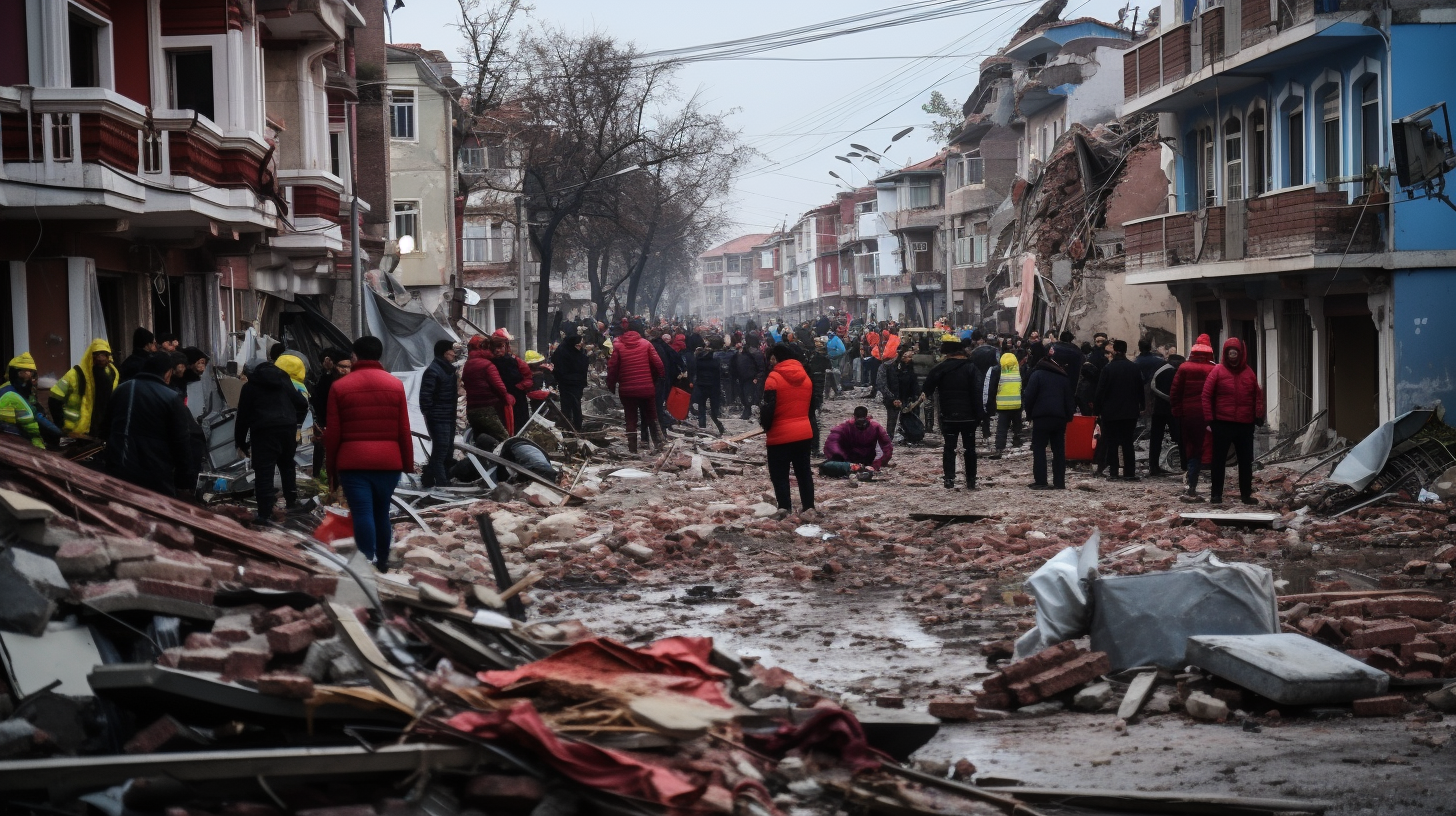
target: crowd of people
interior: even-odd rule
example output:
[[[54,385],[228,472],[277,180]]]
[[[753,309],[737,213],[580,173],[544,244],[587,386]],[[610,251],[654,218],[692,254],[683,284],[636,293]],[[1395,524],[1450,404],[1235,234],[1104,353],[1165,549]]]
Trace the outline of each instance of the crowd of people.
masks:
[[[1072,333],[1002,337],[944,325],[906,331],[892,321],[875,322],[825,314],[800,324],[694,325],[628,316],[611,325],[589,319],[567,325],[545,357],[532,350],[519,355],[505,330],[471,337],[463,346],[441,339],[420,378],[417,404],[431,445],[420,478],[425,487],[450,486],[461,396],[474,445],[493,449],[522,432],[536,407],[554,393],[569,432],[585,428],[584,398],[594,370],[621,405],[629,455],[662,449],[667,429],[725,434],[724,412],[757,423],[766,440],[768,475],[781,515],[791,514],[796,481],[800,514],[813,514],[815,477],[872,479],[892,462],[896,444],[921,445],[932,428],[940,431],[944,487],[978,489],[978,431],[989,461],[1030,442],[1034,490],[1066,489],[1068,429],[1078,415],[1095,418],[1094,476],[1139,481],[1136,443],[1141,427],[1148,432],[1147,476],[1171,475],[1162,465],[1165,434],[1179,450],[1184,501],[1201,501],[1199,478],[1209,470],[1209,499],[1222,503],[1229,450],[1237,460],[1239,499],[1251,504],[1254,428],[1264,423],[1264,395],[1241,340],[1228,338],[1216,363],[1209,336],[1201,334],[1186,355],[1158,353],[1146,337],[1131,358],[1127,342],[1100,332],[1078,346]],[[312,379],[302,358],[275,343],[264,360],[246,371],[232,428],[238,456],[251,458],[259,522],[271,521],[280,497],[285,513],[311,509],[300,500],[295,461],[308,416],[314,421],[314,478],[347,498],[360,551],[385,569],[389,550],[389,503],[401,476],[415,468],[409,403],[402,381],[382,368],[383,343],[364,336],[345,349],[321,351]],[[189,495],[196,489],[207,442],[187,403],[188,385],[200,380],[210,361],[203,351],[137,328],[130,354],[117,364],[105,339],[92,341],[78,363],[53,385],[42,408],[34,358],[23,353],[11,360],[0,396],[0,429],[45,449],[73,437],[104,441],[104,468],[121,479],[168,496]],[[852,417],[824,431],[820,415],[830,399],[854,399]]]

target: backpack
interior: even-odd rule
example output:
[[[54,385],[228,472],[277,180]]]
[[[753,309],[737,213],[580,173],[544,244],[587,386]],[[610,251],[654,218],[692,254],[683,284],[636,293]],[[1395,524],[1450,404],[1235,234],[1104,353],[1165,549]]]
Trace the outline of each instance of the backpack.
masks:
[[[888,382],[888,371],[891,365],[882,363],[878,368],[875,377],[875,392],[883,394],[890,395],[890,390]]]
[[[925,435],[925,426],[919,415],[918,411],[910,411],[901,414],[898,421],[898,427],[904,442],[913,444],[922,441]]]

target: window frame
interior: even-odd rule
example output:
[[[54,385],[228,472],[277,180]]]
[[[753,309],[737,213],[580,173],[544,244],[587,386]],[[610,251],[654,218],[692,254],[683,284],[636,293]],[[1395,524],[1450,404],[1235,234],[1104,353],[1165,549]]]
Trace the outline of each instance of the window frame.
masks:
[[[412,142],[416,144],[419,140],[419,95],[414,88],[401,87],[397,88],[392,87],[388,90],[390,94],[389,107],[389,117],[390,137],[391,141]],[[409,112],[410,134],[406,136],[396,135],[397,115],[396,108],[408,108]],[[397,97],[407,94],[409,98],[408,103],[400,101]]]
[[[110,20],[97,14],[85,6],[75,2],[67,2],[66,6],[67,18],[67,28],[65,32],[66,62],[66,73],[68,87],[76,88],[93,87],[115,90],[114,64],[112,42],[112,28]],[[95,30],[95,51],[94,55],[95,85],[76,85],[71,73],[72,62],[70,51],[70,27],[72,19]]]
[[[1335,80],[1322,83],[1315,89],[1313,106],[1319,115],[1319,126],[1315,130],[1314,157],[1319,164],[1315,169],[1315,182],[1330,184],[1332,179],[1343,175],[1344,146],[1343,141],[1343,127],[1346,113],[1343,96],[1343,86]],[[1329,102],[1333,102],[1334,114],[1328,112]]]
[[[1268,128],[1269,130],[1267,109],[1261,105],[1256,105],[1247,112],[1244,121],[1246,167],[1245,171],[1247,198],[1254,198],[1269,192],[1271,185]]]
[[[191,110],[213,123],[217,123],[218,98],[216,88],[216,63],[214,49],[209,45],[197,46],[173,47],[164,49],[167,95],[167,102],[172,110]],[[180,55],[197,55],[206,53],[209,70],[208,87],[211,109],[207,111],[184,105],[183,100],[179,97],[177,80],[179,73],[175,59]]]
[[[422,239],[422,217],[421,200],[415,199],[394,199],[393,204],[390,231],[392,240],[397,241],[406,234],[411,235],[414,239],[416,252],[408,254],[424,254]],[[414,229],[408,233],[400,231],[400,215],[412,215],[414,219]],[[401,205],[410,207],[410,209],[400,210]]]
[[[1224,167],[1223,180],[1224,184],[1223,199],[1225,203],[1232,201],[1245,199],[1247,187],[1244,176],[1245,156],[1245,137],[1243,121],[1237,113],[1233,113],[1223,123],[1223,153]]]

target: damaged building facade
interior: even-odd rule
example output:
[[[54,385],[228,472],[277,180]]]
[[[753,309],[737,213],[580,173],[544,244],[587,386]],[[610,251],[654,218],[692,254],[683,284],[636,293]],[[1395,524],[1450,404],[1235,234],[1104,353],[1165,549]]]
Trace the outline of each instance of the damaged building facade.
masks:
[[[1443,307],[1456,299],[1456,212],[1427,194],[1442,189],[1451,154],[1442,110],[1424,112],[1428,128],[1400,121],[1432,105],[1456,101],[1455,29],[1451,3],[1335,1],[1268,4],[1247,1],[1186,9],[1182,3],[1163,3],[1160,30],[1124,55],[1125,112],[1157,114],[1159,139],[1175,148],[1169,212],[1124,222],[1129,284],[1171,289],[1177,301],[1177,328],[1181,344],[1202,333],[1245,340],[1268,397],[1270,424],[1290,433],[1313,421],[1348,440],[1360,440],[1382,422],[1416,407],[1456,397],[1450,353],[1456,328]],[[1423,149],[1439,169],[1428,183],[1403,186],[1412,158]]]
[[[298,298],[322,301],[316,311],[331,311],[336,286],[348,310],[347,218],[353,161],[348,108],[356,99],[354,39],[367,23],[357,6],[341,0],[99,0],[83,3],[8,3],[0,13],[0,143],[0,250],[6,282],[0,289],[0,356],[28,350],[35,356],[43,382],[64,372],[93,338],[105,336],[122,355],[136,325],[172,332],[216,356],[230,355],[230,342],[248,326],[277,333],[280,315]]]

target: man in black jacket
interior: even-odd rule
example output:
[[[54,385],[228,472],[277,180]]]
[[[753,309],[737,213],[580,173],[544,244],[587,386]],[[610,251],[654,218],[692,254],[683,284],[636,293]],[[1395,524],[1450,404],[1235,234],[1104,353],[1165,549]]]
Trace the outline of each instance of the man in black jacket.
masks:
[[[1058,342],[1052,344],[1049,350],[1049,355],[1066,374],[1075,397],[1082,365],[1087,359],[1080,349],[1075,345],[1073,332],[1067,331],[1061,331]]]
[[[1179,354],[1170,354],[1163,365],[1156,371],[1150,384],[1153,405],[1151,413],[1148,476],[1153,477],[1165,475],[1169,472],[1161,467],[1163,436],[1165,429],[1170,432],[1174,450],[1180,449],[1180,430],[1177,419],[1173,416],[1171,400],[1172,383],[1177,369],[1186,359]]]
[[[152,332],[141,327],[134,330],[132,352],[118,365],[119,380],[123,383],[138,376],[142,371],[150,355],[159,349]]]
[[[997,344],[988,340],[980,330],[974,330],[972,334],[972,349],[969,353],[969,357],[979,373],[983,391],[983,402],[989,402],[994,395],[986,391],[986,387],[990,373],[998,368],[1001,352]],[[982,438],[989,438],[991,434],[990,412],[983,412],[984,417],[981,421]]]
[[[334,383],[347,374],[352,365],[351,353],[330,347],[321,352],[319,357],[323,372],[310,391],[310,399],[314,421],[313,435],[314,439],[313,476],[317,479],[321,479],[326,470],[325,454],[326,450],[322,440],[325,429],[325,422],[328,415],[328,402],[330,391]]]
[[[257,503],[257,519],[262,522],[271,521],[276,494],[273,471],[278,471],[287,510],[297,510],[296,465],[297,431],[308,412],[308,402],[294,386],[290,376],[271,362],[263,362],[256,366],[241,390],[235,422],[235,444],[241,456],[248,457],[251,451]]]
[[[1123,456],[1124,481],[1137,481],[1134,447],[1137,421],[1144,408],[1144,382],[1138,365],[1127,358],[1127,341],[1115,340],[1113,344],[1113,358],[1103,369],[1099,379],[1094,405],[1102,431],[1101,445],[1105,446],[1109,480],[1117,478],[1119,448]]]
[[[881,395],[887,412],[885,427],[889,437],[893,441],[898,422],[904,408],[915,401],[920,389],[913,359],[915,351],[914,346],[907,346],[899,349],[895,360],[883,362],[883,367],[886,377],[886,391]]]
[[[424,487],[449,486],[448,468],[453,458],[453,444],[457,422],[458,386],[455,367],[456,351],[453,341],[443,338],[434,345],[435,357],[422,375],[419,396],[419,404],[431,442],[430,455],[421,475]]]
[[[582,337],[575,334],[566,335],[550,357],[554,379],[560,393],[562,412],[573,430],[580,431],[583,425],[582,402],[584,390],[588,383],[590,359],[580,348]]]
[[[953,341],[944,341],[940,347],[946,358],[934,367],[927,376],[921,396],[924,401],[940,392],[940,415],[944,444],[942,462],[945,489],[954,489],[956,473],[956,449],[958,441],[964,441],[968,490],[975,490],[977,461],[974,443],[974,429],[987,418],[982,393],[982,375],[966,354],[961,343]]]
[[[817,337],[813,339],[813,349],[806,356],[805,367],[810,376],[814,397],[820,407],[827,400],[830,371],[834,367],[827,354],[827,341]],[[822,456],[820,410],[817,408],[810,413],[810,419],[814,432],[812,456],[817,457]]]
[[[187,480],[190,446],[188,434],[193,422],[181,397],[169,384],[172,366],[170,354],[156,351],[146,358],[136,376],[119,386],[111,397],[105,458],[107,473],[143,488],[175,497],[177,486]]]
[[[1022,393],[1023,407],[1032,423],[1031,439],[1034,481],[1029,487],[1034,490],[1065,489],[1065,431],[1075,412],[1075,406],[1072,383],[1052,355],[1038,361],[1029,376]],[[1046,447],[1051,447],[1053,479],[1050,486],[1047,481]]]
[[[734,360],[735,376],[738,382],[739,393],[743,409],[741,419],[746,421],[752,419],[752,409],[759,404],[763,385],[767,374],[767,362],[763,352],[759,345],[759,336],[751,331],[746,337],[744,347],[739,350]]]
[[[693,393],[693,399],[697,413],[697,424],[700,429],[706,429],[707,418],[711,418],[720,435],[726,432],[720,418],[722,402],[722,384],[723,374],[718,355],[723,349],[723,338],[715,335],[708,339],[705,346],[697,349],[693,352],[696,366],[696,381]]]

